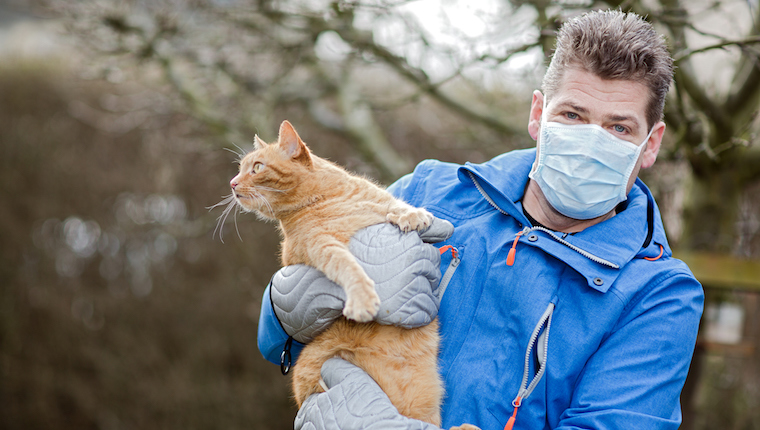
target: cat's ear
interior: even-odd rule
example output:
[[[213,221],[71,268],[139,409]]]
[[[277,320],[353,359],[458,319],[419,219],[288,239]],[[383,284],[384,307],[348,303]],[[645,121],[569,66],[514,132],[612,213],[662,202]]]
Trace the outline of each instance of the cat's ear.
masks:
[[[255,135],[254,138],[254,149],[257,150],[265,147],[269,145],[261,139],[258,135]]]
[[[301,139],[292,125],[286,120],[281,123],[279,132],[278,143],[283,150],[293,159],[304,163],[305,164],[311,164],[310,152],[307,146]]]

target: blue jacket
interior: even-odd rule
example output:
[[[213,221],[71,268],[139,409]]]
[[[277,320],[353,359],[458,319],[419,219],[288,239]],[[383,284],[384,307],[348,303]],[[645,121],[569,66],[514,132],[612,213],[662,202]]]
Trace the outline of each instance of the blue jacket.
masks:
[[[679,397],[688,371],[703,306],[703,290],[686,265],[672,257],[657,208],[648,188],[639,179],[614,217],[571,236],[533,228],[522,212],[521,201],[536,149],[508,152],[486,163],[458,165],[427,160],[390,188],[397,196],[455,224],[455,234],[439,246],[452,245],[458,250],[459,264],[445,291],[439,313],[442,339],[439,366],[447,393],[443,407],[443,428],[468,422],[484,429],[502,429],[515,411],[515,397],[521,396],[514,429],[561,429],[582,428],[605,429],[677,429],[681,421]],[[259,332],[259,348],[269,360],[277,363],[286,337],[268,305],[263,307]],[[452,254],[446,253],[441,267],[445,271]],[[513,265],[506,264],[512,248]]]

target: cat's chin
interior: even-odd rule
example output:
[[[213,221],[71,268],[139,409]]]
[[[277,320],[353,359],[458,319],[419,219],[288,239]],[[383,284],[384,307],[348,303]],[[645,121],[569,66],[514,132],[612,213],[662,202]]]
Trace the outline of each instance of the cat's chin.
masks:
[[[238,206],[245,212],[254,214],[259,220],[267,222],[278,221],[278,219],[271,213],[265,213],[265,211],[269,212],[265,206],[264,208],[258,207],[253,207],[249,204],[247,204],[251,202],[241,202],[239,198],[237,201]]]
[[[256,212],[260,209],[258,206],[254,207],[251,203],[256,201],[250,197],[239,195],[235,195],[235,201],[238,206],[245,212]]]
[[[254,214],[259,220],[267,222],[272,222],[279,220],[271,214],[267,214],[263,212],[261,208],[254,208],[249,205],[241,203],[239,199],[237,202],[240,208],[245,212]]]
[[[267,222],[275,222],[279,220],[275,218],[276,217],[269,216],[257,210],[252,210],[254,211],[251,211],[259,220]]]

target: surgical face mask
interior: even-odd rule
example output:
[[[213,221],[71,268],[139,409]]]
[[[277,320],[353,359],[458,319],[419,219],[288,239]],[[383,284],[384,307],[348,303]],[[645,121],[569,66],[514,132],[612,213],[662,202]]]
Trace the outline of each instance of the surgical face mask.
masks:
[[[627,186],[640,154],[653,132],[653,128],[640,146],[616,137],[596,124],[567,125],[555,122],[547,122],[544,105],[540,131],[538,156],[528,176],[538,184],[547,200],[558,212],[570,218],[583,220],[596,218],[610,212],[621,202],[627,199]]]

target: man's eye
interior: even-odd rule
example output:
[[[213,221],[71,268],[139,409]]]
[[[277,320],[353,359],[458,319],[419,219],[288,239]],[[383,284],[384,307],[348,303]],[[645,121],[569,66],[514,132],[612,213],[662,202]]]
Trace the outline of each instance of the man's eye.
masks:
[[[627,131],[625,127],[621,125],[616,125],[612,128],[617,132],[620,133],[624,133]]]
[[[263,168],[264,166],[262,163],[258,162],[253,165],[252,172],[255,174],[259,173]]]
[[[571,112],[566,113],[566,115],[568,119],[574,120],[579,118],[579,116],[577,113]]]

